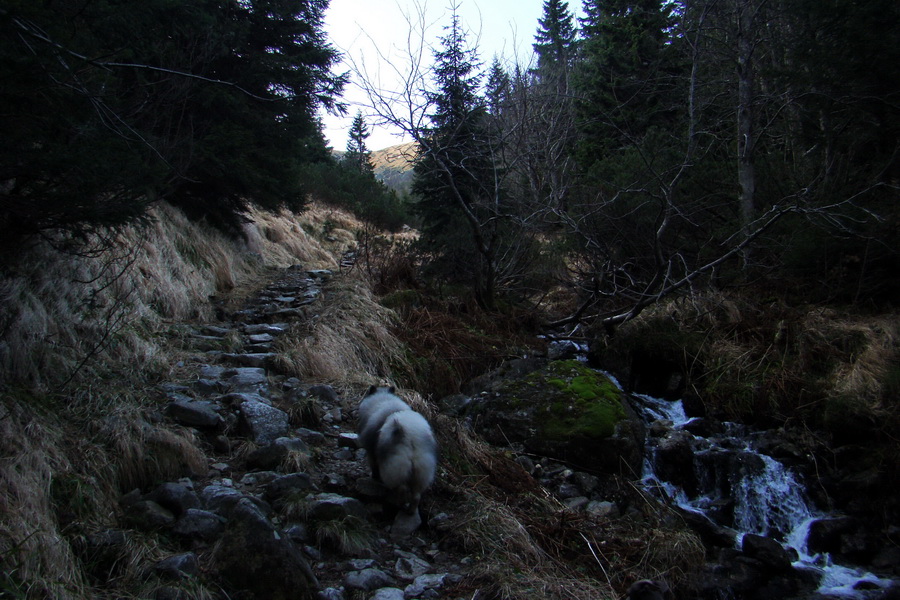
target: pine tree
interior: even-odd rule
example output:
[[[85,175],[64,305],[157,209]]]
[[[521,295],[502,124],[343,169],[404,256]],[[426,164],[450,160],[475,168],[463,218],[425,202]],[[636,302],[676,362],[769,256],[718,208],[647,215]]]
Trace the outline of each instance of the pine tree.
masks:
[[[346,152],[343,158],[343,161],[361,173],[373,173],[374,168],[371,162],[371,154],[366,145],[366,139],[371,135],[361,111],[358,111],[352,123],[349,131]]]

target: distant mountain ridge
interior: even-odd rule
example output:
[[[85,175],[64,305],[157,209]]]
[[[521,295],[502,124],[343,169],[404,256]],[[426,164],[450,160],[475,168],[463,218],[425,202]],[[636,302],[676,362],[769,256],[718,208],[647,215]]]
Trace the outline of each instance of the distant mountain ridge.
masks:
[[[413,175],[412,167],[417,151],[417,145],[414,141],[388,147],[371,153],[371,161],[374,167],[374,175],[389,187],[401,194],[409,193]]]

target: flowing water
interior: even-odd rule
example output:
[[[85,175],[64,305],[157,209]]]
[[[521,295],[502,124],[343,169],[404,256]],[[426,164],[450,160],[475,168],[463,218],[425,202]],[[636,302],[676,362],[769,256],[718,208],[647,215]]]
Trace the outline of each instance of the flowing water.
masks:
[[[817,519],[831,516],[817,510],[808,499],[802,486],[791,471],[776,460],[755,450],[748,430],[736,424],[725,424],[723,432],[707,437],[691,434],[694,473],[687,485],[662,480],[657,476],[655,459],[659,437],[649,436],[643,481],[646,489],[666,495],[684,509],[701,513],[737,532],[737,546],[740,547],[743,535],[751,533],[770,537],[795,550],[798,557],[794,564],[797,568],[813,570],[821,574],[819,593],[823,597],[862,599],[876,595],[892,582],[861,570],[834,564],[828,554],[810,554],[807,549],[807,539],[811,524]],[[659,420],[671,421],[673,430],[687,432],[694,420],[686,417],[681,401],[669,401],[642,395],[636,395],[643,418],[648,425]]]

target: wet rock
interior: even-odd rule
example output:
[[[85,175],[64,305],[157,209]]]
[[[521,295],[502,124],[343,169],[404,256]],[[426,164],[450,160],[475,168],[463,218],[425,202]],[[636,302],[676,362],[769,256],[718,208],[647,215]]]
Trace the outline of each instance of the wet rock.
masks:
[[[689,497],[693,497],[697,492],[697,480],[694,467],[694,452],[692,444],[693,436],[685,431],[671,431],[665,437],[661,439],[657,447],[655,459],[655,468],[656,474],[659,479],[673,483],[683,488]]]
[[[736,535],[735,531],[719,525],[704,515],[692,511],[682,510],[678,509],[678,513],[688,526],[689,526],[696,532],[707,547],[721,547],[730,548],[734,546]]]
[[[785,573],[793,570],[792,563],[795,558],[780,544],[776,541],[767,537],[751,534],[745,534],[742,540],[742,552],[747,556],[757,560],[761,563],[768,569],[776,573]]]
[[[807,541],[807,547],[810,553],[826,553],[839,554],[842,550],[843,538],[858,531],[860,523],[857,519],[850,517],[835,517],[837,518],[818,519],[810,525]]]
[[[722,434],[724,430],[721,422],[714,419],[700,417],[693,419],[681,426],[681,429],[690,433],[696,436],[705,437],[711,437]]]

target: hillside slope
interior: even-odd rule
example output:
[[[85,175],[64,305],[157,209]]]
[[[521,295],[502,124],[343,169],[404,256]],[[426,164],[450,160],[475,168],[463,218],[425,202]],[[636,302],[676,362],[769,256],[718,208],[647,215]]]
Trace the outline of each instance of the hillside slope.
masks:
[[[412,168],[418,146],[413,142],[393,146],[372,152],[371,157],[376,177],[382,181],[389,187],[396,190],[400,193],[408,193],[412,182]]]

